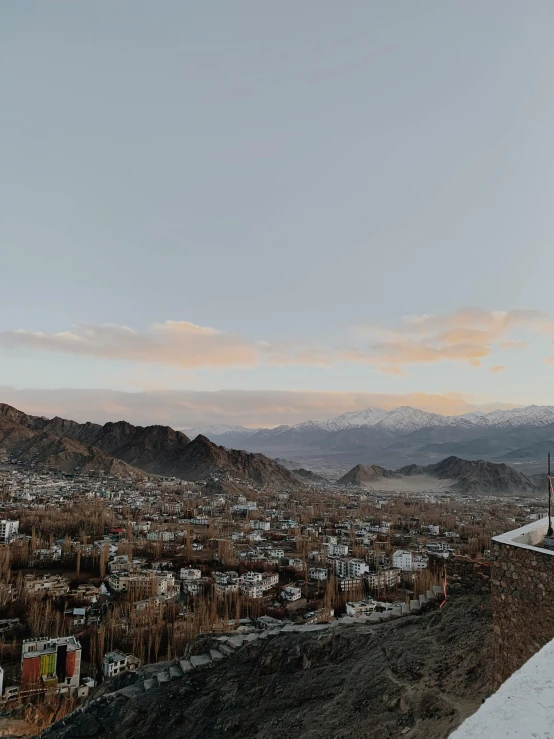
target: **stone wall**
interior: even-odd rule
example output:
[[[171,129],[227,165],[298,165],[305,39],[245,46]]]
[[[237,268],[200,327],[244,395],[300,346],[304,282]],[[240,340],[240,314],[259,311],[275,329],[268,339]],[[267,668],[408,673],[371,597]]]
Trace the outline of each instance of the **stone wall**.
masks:
[[[495,542],[493,546],[493,560],[491,564],[491,584],[494,637],[493,641],[494,681],[497,687],[554,637],[554,556],[535,548],[529,549]]]
[[[447,587],[447,598],[470,594],[476,594],[487,598],[490,594],[490,562],[472,560],[467,557],[457,556],[446,559]]]

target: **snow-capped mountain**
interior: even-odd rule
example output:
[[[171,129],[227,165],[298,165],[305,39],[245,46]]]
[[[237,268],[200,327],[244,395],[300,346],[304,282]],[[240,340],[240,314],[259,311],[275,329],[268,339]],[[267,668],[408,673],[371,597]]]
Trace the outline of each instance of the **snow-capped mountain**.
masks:
[[[383,409],[377,408],[366,408],[368,409],[358,411],[348,412],[319,423],[320,427],[330,431],[335,431],[356,426],[369,426],[374,425],[386,417],[389,412]]]
[[[490,426],[509,428],[515,428],[524,426],[537,427],[541,427],[554,423],[554,406],[540,406],[532,405],[526,407],[510,409],[511,410],[498,410],[488,413],[472,413],[466,414],[462,417],[469,420],[475,425]]]
[[[325,422],[322,426],[331,430],[335,424],[340,428],[349,428],[365,426],[371,426],[382,430],[408,432],[436,426],[450,426],[469,427],[471,423],[459,416],[445,416],[406,406],[402,406],[389,411],[371,408],[363,411],[343,415]]]
[[[320,422],[308,421],[293,425],[283,425],[273,428],[261,428],[255,429],[229,425],[214,425],[183,430],[191,439],[201,433],[217,442],[239,444],[248,440],[254,443],[267,443],[272,441],[291,444],[304,440],[312,441],[318,438],[352,429],[374,428],[376,432],[384,432],[390,434],[404,434],[425,429],[442,428],[466,430],[479,429],[541,428],[554,423],[554,406],[530,406],[505,410],[498,410],[486,413],[478,411],[461,415],[447,416],[407,406],[403,406],[390,410],[371,408],[345,413]]]

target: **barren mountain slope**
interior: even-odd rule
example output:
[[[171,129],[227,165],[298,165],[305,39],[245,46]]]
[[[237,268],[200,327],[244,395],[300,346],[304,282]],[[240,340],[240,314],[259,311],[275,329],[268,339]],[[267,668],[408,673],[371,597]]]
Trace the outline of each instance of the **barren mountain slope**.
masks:
[[[302,484],[301,478],[264,455],[228,449],[216,445],[203,436],[197,436],[192,443],[185,434],[166,426],[154,425],[145,427],[135,426],[124,421],[101,425],[87,423],[82,424],[57,417],[51,420],[30,416],[4,404],[0,406],[0,449],[18,459],[66,471],[81,469],[142,476],[146,473],[177,477],[193,481],[215,477],[237,479],[258,485],[274,487],[297,487]]]
[[[487,652],[491,623],[488,602],[471,595],[450,601],[443,610],[379,625],[339,626],[324,632],[285,634],[251,643],[210,669],[197,671],[132,697],[106,695],[47,730],[42,739],[76,739],[80,737],[131,739],[150,739],[159,735],[167,739],[281,739],[288,736],[309,739],[379,739],[403,736],[403,730],[412,739],[445,739],[468,715],[475,711],[488,691]],[[129,674],[108,684],[110,692],[143,678]],[[207,639],[197,649],[205,652]]]

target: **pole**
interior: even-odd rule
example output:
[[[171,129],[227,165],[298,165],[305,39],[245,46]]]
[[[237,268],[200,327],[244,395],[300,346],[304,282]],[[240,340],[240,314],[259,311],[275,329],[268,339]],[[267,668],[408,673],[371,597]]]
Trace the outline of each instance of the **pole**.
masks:
[[[550,475],[550,452],[548,452],[548,529],[547,536],[553,536],[554,532],[552,529],[552,485]]]

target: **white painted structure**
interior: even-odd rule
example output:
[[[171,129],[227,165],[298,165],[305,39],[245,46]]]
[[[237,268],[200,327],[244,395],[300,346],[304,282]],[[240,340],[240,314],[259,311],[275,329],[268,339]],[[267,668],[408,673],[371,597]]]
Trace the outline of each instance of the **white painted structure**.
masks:
[[[258,530],[269,531],[271,526],[270,521],[258,520],[250,520],[250,526],[252,530]]]
[[[331,556],[347,556],[348,554],[349,548],[347,544],[328,544],[328,554]]]
[[[392,561],[393,567],[401,570],[408,571],[412,571],[413,557],[413,552],[406,550],[398,550],[393,553]]]
[[[19,520],[8,520],[4,519],[0,521],[0,543],[8,544],[19,532]]]
[[[295,601],[301,599],[301,589],[297,587],[290,586],[286,586],[282,592],[282,596],[284,600],[291,601]]]
[[[180,568],[180,580],[190,581],[197,580],[201,578],[201,570],[192,568]]]
[[[371,614],[375,611],[376,603],[373,599],[367,600],[351,602],[346,602],[346,614],[353,617]]]
[[[327,579],[328,575],[326,568],[317,568],[313,567],[315,568],[310,568],[308,574],[310,579],[314,580],[323,581]]]
[[[335,571],[338,576],[344,578],[357,578],[362,577],[363,574],[369,572],[369,566],[366,561],[358,558],[348,558],[346,559],[339,559],[335,561]]]
[[[105,677],[110,677],[110,678],[127,671],[135,671],[140,665],[140,660],[131,654],[125,654],[117,650],[115,650],[106,654],[103,659],[103,673]]]
[[[529,660],[517,671],[470,717],[456,730],[450,735],[450,739],[474,739],[478,737],[489,739],[548,739],[554,736],[553,725],[554,685],[552,678],[552,665],[554,661],[554,641],[551,641]],[[524,537],[531,532],[524,532]]]

